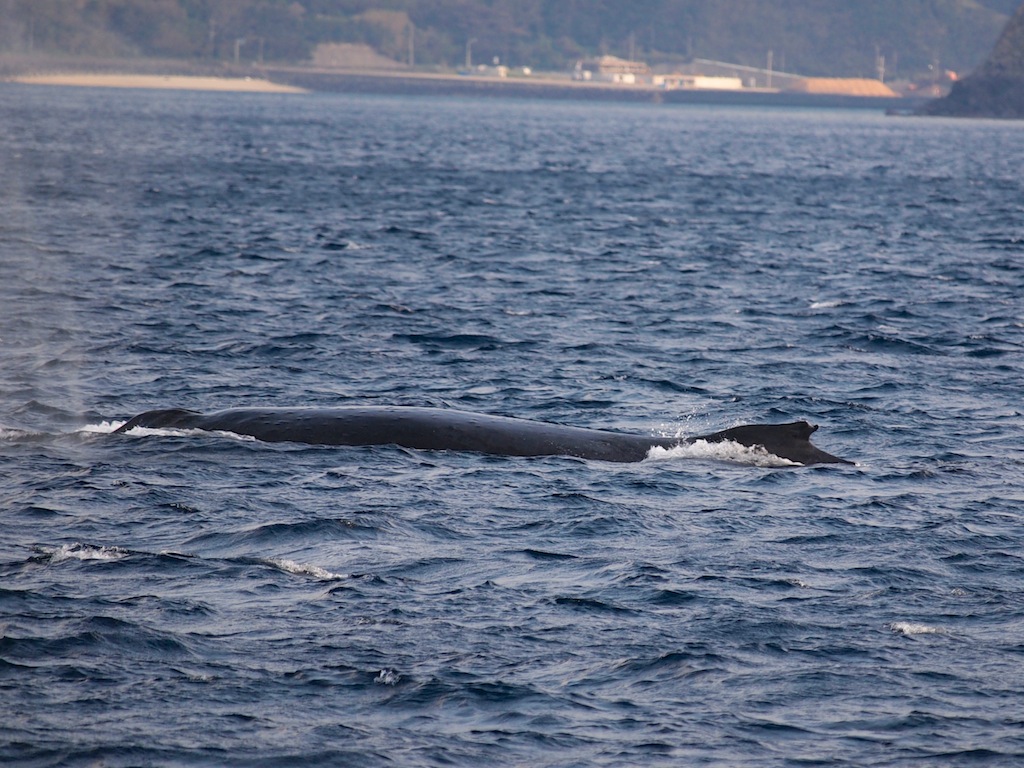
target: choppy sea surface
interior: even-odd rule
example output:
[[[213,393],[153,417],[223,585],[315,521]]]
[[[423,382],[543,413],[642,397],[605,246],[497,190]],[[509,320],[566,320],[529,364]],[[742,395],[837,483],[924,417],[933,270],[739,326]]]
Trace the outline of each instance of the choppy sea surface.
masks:
[[[7,766],[604,766],[1015,765],[1024,754],[1024,123],[892,118],[878,113],[480,100],[91,90],[0,85],[0,764]],[[807,419],[822,426],[814,442],[857,465],[778,468],[712,455],[669,455],[626,466],[556,457],[525,459],[375,447],[319,447],[177,431],[110,433],[131,416],[148,408],[423,404],[652,434],[697,434],[747,422]]]

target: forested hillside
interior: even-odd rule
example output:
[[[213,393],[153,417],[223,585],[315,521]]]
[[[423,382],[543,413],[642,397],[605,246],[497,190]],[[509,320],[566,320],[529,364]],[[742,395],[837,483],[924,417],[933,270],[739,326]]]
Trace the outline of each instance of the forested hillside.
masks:
[[[608,53],[656,62],[692,56],[763,66],[771,50],[774,68],[807,74],[861,76],[875,74],[878,57],[884,55],[888,76],[918,75],[934,66],[964,71],[975,67],[987,54],[1019,0],[639,0],[305,0],[0,0],[0,52],[39,52],[107,56],[147,56],[215,60],[304,61],[320,42],[363,42],[394,59],[420,66],[459,66],[470,48],[474,61],[490,61],[560,70],[582,55]]]
[[[926,110],[930,114],[1024,119],[1024,5],[1022,5],[1005,28],[991,54],[984,63],[965,79],[955,83],[952,92],[945,98],[929,104]]]

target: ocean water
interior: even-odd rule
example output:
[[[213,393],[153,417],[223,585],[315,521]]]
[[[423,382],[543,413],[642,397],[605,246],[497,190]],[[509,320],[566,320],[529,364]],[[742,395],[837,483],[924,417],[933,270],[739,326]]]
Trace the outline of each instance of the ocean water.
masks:
[[[1024,757],[1024,123],[892,118],[873,112],[304,95],[290,96],[0,86],[0,764],[15,766],[604,766],[1015,765]],[[807,419],[822,426],[814,442],[857,465],[780,468],[691,451],[624,466],[557,457],[525,459],[380,447],[332,448],[171,431],[110,433],[143,409],[344,404],[431,405],[652,434],[697,434],[747,422]]]

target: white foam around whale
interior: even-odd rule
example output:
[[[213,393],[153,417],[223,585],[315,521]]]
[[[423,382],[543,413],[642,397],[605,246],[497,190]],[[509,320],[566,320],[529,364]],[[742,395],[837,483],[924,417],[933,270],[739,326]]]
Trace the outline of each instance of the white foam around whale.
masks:
[[[799,463],[774,455],[759,447],[747,447],[733,441],[710,442],[703,440],[697,440],[692,443],[684,444],[670,448],[652,447],[648,453],[648,460],[688,459],[715,460],[725,461],[763,467],[784,467],[801,466]]]

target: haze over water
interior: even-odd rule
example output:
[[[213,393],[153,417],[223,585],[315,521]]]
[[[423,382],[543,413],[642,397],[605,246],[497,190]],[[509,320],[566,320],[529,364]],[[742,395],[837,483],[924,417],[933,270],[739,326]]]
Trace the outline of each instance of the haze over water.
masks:
[[[0,705],[3,765],[730,765],[1010,765],[1024,756],[1022,609],[1024,305],[1024,125],[888,118],[878,113],[440,99],[210,94],[22,87],[0,85],[0,463]],[[821,425],[816,444],[859,465],[780,469],[690,453],[623,466],[561,458],[518,459],[391,448],[324,448],[188,433],[108,434],[132,415],[151,408],[356,404],[432,405],[653,434],[698,434],[746,422],[805,419]]]

